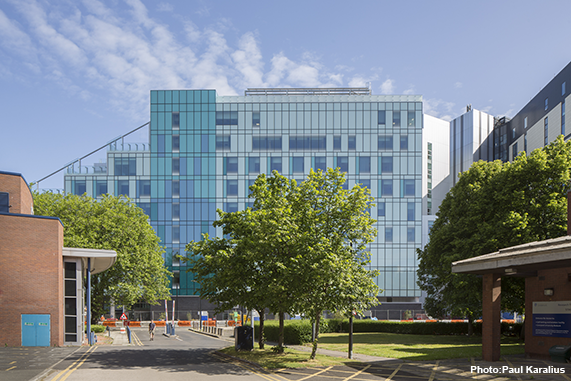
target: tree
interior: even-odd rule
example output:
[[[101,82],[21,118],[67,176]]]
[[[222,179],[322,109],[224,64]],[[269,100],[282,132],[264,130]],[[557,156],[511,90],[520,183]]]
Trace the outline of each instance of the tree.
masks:
[[[566,196],[569,186],[571,163],[571,143],[565,143],[561,137],[543,149],[534,150],[529,157],[522,153],[511,163],[476,161],[468,171],[461,174],[459,180],[443,200],[430,234],[430,241],[423,250],[418,250],[419,259],[418,284],[427,294],[425,309],[434,316],[449,314],[467,316],[470,321],[481,314],[481,279],[471,274],[451,274],[451,263],[457,261],[493,252],[503,248],[534,241],[558,237],[566,234],[567,208]],[[522,312],[524,304],[523,279],[506,277],[502,282],[502,309]]]
[[[218,305],[218,310],[224,310],[239,304],[249,309],[256,309],[260,315],[260,332],[259,347],[264,348],[263,335],[264,312],[267,307],[273,312],[277,313],[280,319],[279,350],[283,350],[284,314],[292,311],[293,301],[292,287],[295,275],[289,262],[294,252],[292,248],[295,243],[291,238],[292,231],[291,218],[293,212],[289,201],[295,192],[295,183],[277,174],[269,178],[261,174],[252,187],[252,195],[255,199],[254,206],[243,211],[228,213],[218,210],[219,218],[213,226],[221,227],[226,238],[211,238],[206,235],[202,241],[189,243],[186,250],[191,253],[189,270],[195,274],[196,281],[201,285],[200,294]]]
[[[337,170],[329,169],[325,172],[311,170],[307,180],[301,184],[294,208],[297,213],[297,224],[301,233],[299,237],[299,261],[297,265],[301,280],[300,294],[296,299],[298,303],[296,309],[308,316],[316,326],[311,359],[315,358],[318,342],[320,319],[324,311],[331,311],[349,314],[354,311],[361,312],[370,306],[378,303],[377,296],[380,291],[373,280],[379,272],[366,269],[371,260],[366,245],[374,240],[377,232],[373,225],[374,221],[368,213],[374,199],[370,195],[368,189],[356,186],[351,190],[343,190],[344,174]]]
[[[370,259],[365,245],[373,240],[377,231],[372,227],[373,221],[367,213],[372,201],[371,196],[358,186],[349,191],[343,189],[344,175],[338,171],[330,170],[326,173],[311,171],[309,177],[300,185],[274,172],[272,176],[260,175],[251,188],[254,203],[253,208],[233,213],[218,212],[221,219],[214,226],[221,226],[227,238],[206,239],[199,243],[191,242],[188,247],[196,256],[191,260],[191,271],[195,272],[202,289],[200,293],[221,304],[222,308],[239,303],[254,308],[268,308],[279,316],[280,326],[278,349],[283,349],[284,314],[298,312],[310,317],[319,330],[320,317],[325,310],[347,312],[355,310],[360,311],[377,302],[378,287],[372,281],[378,272],[365,269]],[[312,354],[313,359],[317,348],[317,337]]]
[[[148,218],[143,211],[128,199],[106,195],[99,201],[88,196],[64,195],[47,192],[45,193],[34,193],[34,212],[38,215],[58,217],[64,225],[64,246],[69,247],[113,250],[117,252],[117,261],[109,270],[92,276],[92,316],[94,321],[105,312],[105,304],[113,303],[129,306],[141,301],[152,304],[169,297],[169,272],[164,266],[162,255],[164,251],[160,244],[160,240],[148,222]]]

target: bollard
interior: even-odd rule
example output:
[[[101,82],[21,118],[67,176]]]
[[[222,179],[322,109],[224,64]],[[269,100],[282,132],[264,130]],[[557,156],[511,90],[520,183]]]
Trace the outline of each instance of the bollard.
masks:
[[[131,343],[131,331],[129,326],[126,327],[128,337],[128,341],[130,345]]]

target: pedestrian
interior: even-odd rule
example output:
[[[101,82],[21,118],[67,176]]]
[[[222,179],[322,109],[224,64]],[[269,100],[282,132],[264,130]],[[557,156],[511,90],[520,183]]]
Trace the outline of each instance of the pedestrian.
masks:
[[[154,336],[156,325],[154,322],[155,321],[151,321],[149,325],[149,329],[150,341],[152,341],[154,340]]]

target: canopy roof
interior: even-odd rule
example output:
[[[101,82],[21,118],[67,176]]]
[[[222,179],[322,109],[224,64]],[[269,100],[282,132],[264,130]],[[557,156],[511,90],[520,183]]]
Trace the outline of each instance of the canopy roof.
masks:
[[[87,259],[91,258],[91,274],[96,274],[104,271],[110,268],[115,262],[118,254],[112,250],[93,249],[77,248],[71,248],[63,247],[63,257],[72,257],[81,258],[83,261],[84,268],[87,268]]]
[[[564,236],[558,238],[524,244],[502,249],[496,252],[483,255],[476,257],[463,260],[452,263],[452,273],[470,273],[474,274],[497,273],[503,273],[507,275],[511,275],[530,276],[538,270],[565,267],[571,267],[571,236]]]

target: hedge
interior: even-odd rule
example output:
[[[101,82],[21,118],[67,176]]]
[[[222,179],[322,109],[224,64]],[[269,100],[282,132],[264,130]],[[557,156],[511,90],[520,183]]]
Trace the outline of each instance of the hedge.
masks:
[[[91,325],[91,331],[95,333],[101,333],[105,331],[106,330],[106,326],[102,325]]]
[[[468,332],[468,323],[464,322],[449,323],[439,322],[400,322],[365,320],[353,320],[353,332],[357,333],[368,332],[381,332],[403,334],[432,335],[466,335]],[[290,320],[285,322],[284,331],[284,343],[291,345],[300,345],[311,341],[311,336],[312,328],[309,320]],[[349,332],[349,323],[348,319],[323,319],[320,324],[320,333],[337,332]],[[279,322],[275,320],[265,321],[264,330],[266,341],[278,343]],[[501,322],[501,334],[508,334],[519,335],[523,325],[520,323],[507,323]],[[482,324],[476,321],[473,325],[474,334],[481,335],[482,329]],[[259,323],[255,322],[255,335],[259,338]]]

